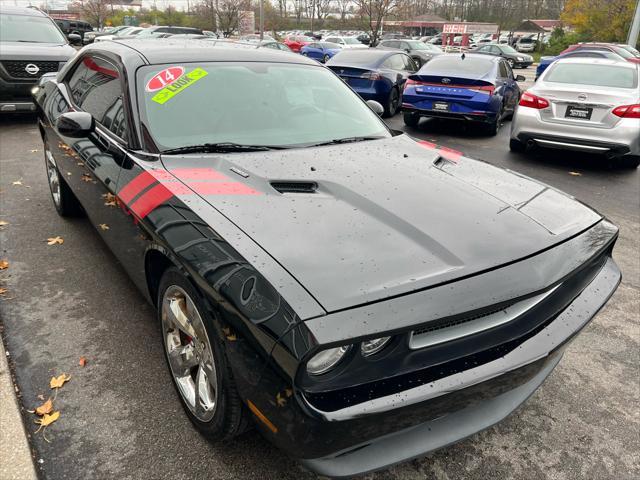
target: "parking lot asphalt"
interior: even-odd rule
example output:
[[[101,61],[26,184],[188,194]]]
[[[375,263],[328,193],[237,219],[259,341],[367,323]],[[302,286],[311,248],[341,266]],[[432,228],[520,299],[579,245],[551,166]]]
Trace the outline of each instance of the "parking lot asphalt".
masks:
[[[19,393],[25,422],[42,479],[307,479],[316,478],[264,441],[254,430],[227,444],[210,445],[196,433],[183,413],[164,362],[158,328],[151,308],[143,299],[86,219],[64,220],[57,216],[51,203],[44,170],[42,146],[33,117],[0,117],[0,219],[9,223],[0,228],[0,259],[9,260],[9,268],[0,272],[1,287],[8,289],[0,299],[0,325]],[[640,172],[613,168],[600,158],[568,153],[511,154],[508,149],[508,121],[496,137],[486,137],[456,123],[423,122],[409,134],[462,151],[468,155],[525,174],[565,191],[591,205],[621,227],[614,256],[623,271],[623,283],[606,307],[569,347],[561,363],[544,384],[520,409],[500,424],[459,443],[417,460],[365,477],[369,479],[631,479],[640,477],[640,320]],[[61,418],[47,429],[45,439],[28,411],[50,395],[49,378],[65,372],[72,378],[58,393],[55,403]],[[392,128],[403,129],[401,115],[388,121]],[[47,245],[47,237],[63,237],[63,245]],[[86,367],[79,366],[79,357],[86,356]]]

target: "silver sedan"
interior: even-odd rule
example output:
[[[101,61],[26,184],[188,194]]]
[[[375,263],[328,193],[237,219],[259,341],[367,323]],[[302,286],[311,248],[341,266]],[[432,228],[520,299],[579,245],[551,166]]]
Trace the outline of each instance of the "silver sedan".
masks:
[[[554,62],[541,76],[533,87],[523,94],[512,121],[510,145],[511,151],[524,151],[528,148],[539,147],[573,150],[604,154],[607,158],[614,158],[624,166],[637,167],[640,163],[640,89],[639,84],[640,68],[638,64],[606,59],[580,58],[569,58]]]

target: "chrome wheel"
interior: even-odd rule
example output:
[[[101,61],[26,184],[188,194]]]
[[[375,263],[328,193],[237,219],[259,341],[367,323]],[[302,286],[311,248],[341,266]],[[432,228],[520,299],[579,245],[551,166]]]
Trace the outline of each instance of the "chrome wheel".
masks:
[[[163,341],[172,374],[185,403],[196,418],[204,423],[211,420],[215,413],[218,398],[217,375],[210,342],[202,319],[193,301],[183,289],[176,285],[171,285],[166,290],[163,296],[161,310]]]
[[[60,181],[58,172],[55,160],[48,148],[45,148],[45,156],[48,180],[53,200],[55,205],[59,208],[61,205],[61,192]]]

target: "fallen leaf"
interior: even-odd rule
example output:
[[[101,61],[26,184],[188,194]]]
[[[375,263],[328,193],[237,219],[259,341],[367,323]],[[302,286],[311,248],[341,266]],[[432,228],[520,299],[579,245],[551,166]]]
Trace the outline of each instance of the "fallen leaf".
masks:
[[[72,172],[67,172],[67,176],[71,176],[72,174]]]
[[[0,295],[4,295],[6,294],[7,290],[6,288],[0,288]]]
[[[99,227],[103,230],[109,230],[109,226],[106,224],[99,224]]]
[[[286,388],[285,390],[285,394],[287,397],[291,397],[293,394],[293,393],[292,389]]]
[[[50,388],[52,389],[59,388],[63,386],[65,382],[69,381],[71,377],[63,373],[60,376],[56,377],[52,377],[50,381]]]
[[[79,360],[79,364],[81,367],[85,367],[87,362],[85,357],[83,356],[81,356]]]
[[[44,401],[44,395],[40,394],[37,397],[39,400]]]
[[[29,153],[36,153],[40,151],[37,149],[33,149],[29,151],[31,152]]]
[[[51,424],[57,420],[60,416],[60,413],[61,412],[57,411],[50,414],[45,414],[39,419],[35,420],[35,423],[40,425],[43,427],[45,427]]]
[[[21,180],[17,180],[17,181],[12,182],[13,185],[23,185]]]
[[[567,173],[569,173],[569,175],[576,176],[581,176],[582,174],[578,172],[571,171]]]
[[[9,266],[9,262],[5,260],[0,260],[0,270],[3,270],[8,268]]]
[[[51,246],[51,245],[62,244],[64,243],[64,240],[59,236],[55,236],[57,237],[52,237],[47,239],[47,244]]]
[[[287,402],[286,399],[282,396],[281,395],[279,391],[276,396],[276,402],[279,407],[282,407],[287,404],[285,403]]]
[[[83,175],[82,173],[81,179],[85,182],[90,182],[92,181],[92,177],[88,174],[84,173]]]
[[[4,226],[9,225],[9,222],[4,221],[0,221],[0,227]]]
[[[80,162],[77,162],[77,165],[80,166],[84,166],[84,163]]]
[[[222,329],[228,341],[236,341],[237,339],[236,335],[227,327],[225,327]]]
[[[48,400],[41,405],[35,409],[35,413],[38,415],[42,416],[48,414],[50,414],[53,410],[53,402],[51,398],[48,399]]]
[[[117,203],[114,199],[114,201],[109,201],[105,202],[104,206],[110,206],[117,207]]]

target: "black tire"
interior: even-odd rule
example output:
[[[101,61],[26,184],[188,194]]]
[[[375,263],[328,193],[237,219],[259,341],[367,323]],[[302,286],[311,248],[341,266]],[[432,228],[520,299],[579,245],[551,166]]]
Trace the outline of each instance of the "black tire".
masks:
[[[485,125],[485,133],[489,136],[496,136],[500,128],[503,115],[503,109],[501,109],[501,110],[496,116],[495,120],[490,123],[486,124]]]
[[[510,139],[509,146],[509,147],[512,152],[516,152],[520,153],[525,152],[526,148],[525,144],[520,141],[516,139]]]
[[[401,95],[395,86],[390,92],[389,97],[385,103],[383,117],[392,117],[397,113],[400,108],[401,104]]]
[[[51,153],[46,139],[44,142],[44,157],[46,173],[53,204],[58,214],[62,217],[80,217],[84,215],[84,211],[80,203],[60,173],[56,163],[55,158]],[[55,185],[57,182],[57,188]]]
[[[218,320],[211,317],[199,294],[188,279],[176,267],[170,267],[163,274],[159,285],[157,303],[157,314],[163,349],[169,370],[182,405],[189,419],[200,433],[209,441],[216,442],[234,437],[249,429],[252,424],[248,413],[238,393],[230,366],[225,351],[224,337]],[[216,372],[217,395],[214,415],[209,421],[203,422],[195,416],[183,397],[180,389],[172,372],[165,343],[166,333],[163,328],[162,313],[162,302],[166,291],[174,286],[178,287],[189,295],[203,322],[209,342]]]
[[[626,168],[638,168],[640,165],[640,156],[633,156],[623,156],[618,158],[616,162],[619,167]]]
[[[414,128],[418,126],[420,120],[420,116],[416,114],[408,112],[405,112],[403,115],[404,124],[410,127],[414,127]]]

